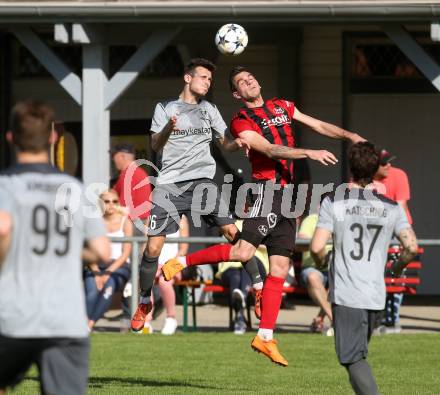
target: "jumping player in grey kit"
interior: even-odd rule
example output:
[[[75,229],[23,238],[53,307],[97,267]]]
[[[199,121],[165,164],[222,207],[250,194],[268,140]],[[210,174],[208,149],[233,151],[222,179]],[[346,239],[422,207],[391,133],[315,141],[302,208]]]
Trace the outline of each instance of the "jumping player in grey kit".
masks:
[[[325,198],[320,209],[318,224],[311,242],[311,253],[316,263],[322,266],[326,261],[326,242],[333,237],[334,255],[330,258],[329,277],[330,288],[329,295],[333,310],[336,351],[339,361],[348,371],[350,382],[357,395],[375,395],[379,392],[367,360],[368,345],[378,314],[384,309],[386,292],[384,276],[384,270],[387,259],[387,250],[394,233],[400,241],[403,247],[399,260],[393,266],[394,275],[400,275],[403,269],[417,253],[417,242],[415,234],[407,220],[404,210],[395,202],[367,188],[378,168],[380,156],[373,144],[363,141],[352,146],[349,152],[349,164],[353,179],[353,187],[338,196],[337,192]]]
[[[17,103],[12,112],[11,131],[7,133],[7,139],[16,149],[17,163],[0,175],[0,395],[8,388],[20,383],[31,364],[36,363],[39,370],[42,393],[78,395],[87,393],[89,344],[81,259],[82,252],[86,252],[89,259],[107,261],[110,256],[110,244],[101,218],[91,219],[84,216],[90,208],[78,199],[59,199],[58,190],[64,184],[72,185],[76,191],[84,192],[82,185],[75,179],[59,171],[49,164],[49,145],[55,138],[51,130],[53,111],[47,105],[33,101]],[[82,250],[86,240],[87,244],[86,251]]]
[[[209,223],[218,226],[225,237],[231,242],[239,240],[239,233],[216,184],[212,181],[216,170],[216,163],[210,152],[211,141],[215,139],[226,151],[235,151],[242,147],[242,141],[229,139],[225,134],[227,127],[216,106],[202,98],[209,92],[215,65],[204,58],[190,60],[184,71],[184,86],[178,98],[157,104],[152,121],[151,129],[152,135],[152,148],[161,154],[161,166],[156,187],[153,193],[153,205],[150,215],[147,245],[140,266],[140,302],[131,322],[132,331],[142,331],[146,317],[152,306],[150,297],[158,266],[158,259],[167,235],[178,230],[181,215],[201,217]],[[255,261],[251,261],[244,265],[254,284],[262,281]],[[207,206],[213,208],[208,215],[205,210]],[[205,187],[209,188],[207,195]]]

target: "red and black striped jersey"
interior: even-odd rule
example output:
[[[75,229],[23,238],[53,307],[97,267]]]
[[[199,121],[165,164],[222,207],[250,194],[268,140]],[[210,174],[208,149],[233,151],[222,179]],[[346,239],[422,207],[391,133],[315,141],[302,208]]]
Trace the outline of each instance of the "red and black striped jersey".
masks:
[[[295,144],[295,139],[292,127],[293,116],[295,109],[294,103],[289,101],[274,98],[266,101],[263,106],[254,108],[242,108],[233,118],[231,122],[231,132],[237,138],[242,131],[254,131],[264,137],[271,143],[285,146],[293,148]],[[251,163],[253,178],[259,180],[271,180],[278,184],[285,185],[293,182],[293,166],[293,160],[274,160],[252,149],[249,153],[249,159]]]

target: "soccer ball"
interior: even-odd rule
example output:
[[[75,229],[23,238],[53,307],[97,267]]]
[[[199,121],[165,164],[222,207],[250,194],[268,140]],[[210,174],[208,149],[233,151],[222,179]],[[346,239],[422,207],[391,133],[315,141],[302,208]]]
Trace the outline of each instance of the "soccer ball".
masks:
[[[248,36],[245,30],[242,26],[235,24],[226,24],[221,27],[216,34],[215,39],[215,43],[219,51],[224,54],[231,55],[238,55],[242,53],[246,47],[248,43]]]

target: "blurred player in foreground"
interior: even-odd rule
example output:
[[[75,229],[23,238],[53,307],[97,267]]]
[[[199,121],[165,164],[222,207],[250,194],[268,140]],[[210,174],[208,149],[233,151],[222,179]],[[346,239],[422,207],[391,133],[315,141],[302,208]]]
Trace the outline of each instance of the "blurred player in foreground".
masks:
[[[15,147],[17,163],[0,175],[0,394],[8,387],[18,384],[32,364],[36,363],[40,374],[41,392],[45,394],[87,394],[89,344],[81,259],[84,241],[88,242],[87,254],[90,259],[108,261],[110,253],[110,243],[105,235],[106,231],[101,218],[91,219],[85,216],[87,209],[84,203],[78,200],[83,198],[83,187],[76,179],[61,172],[49,164],[48,150],[55,137],[51,130],[53,111],[47,105],[32,101],[20,102],[13,108],[11,130],[7,134],[7,139]],[[59,189],[68,184],[81,193],[73,198],[60,199]]]

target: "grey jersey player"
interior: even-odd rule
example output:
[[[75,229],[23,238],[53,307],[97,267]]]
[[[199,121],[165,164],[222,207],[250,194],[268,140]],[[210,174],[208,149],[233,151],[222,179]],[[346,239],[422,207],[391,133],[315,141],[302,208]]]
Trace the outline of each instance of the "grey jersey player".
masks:
[[[16,149],[17,163],[0,175],[0,286],[0,389],[18,383],[32,363],[38,363],[43,393],[84,394],[87,390],[88,364],[88,333],[82,277],[82,254],[84,242],[88,242],[88,254],[94,259],[108,260],[110,247],[101,218],[88,218],[85,214],[90,212],[81,199],[83,186],[77,180],[59,171],[49,164],[48,150],[50,141],[55,138],[50,129],[54,112],[46,105],[32,101],[17,103],[12,112],[12,129],[6,136]],[[79,192],[76,199],[60,199],[58,192],[63,185]]]
[[[379,153],[369,141],[353,145],[349,152],[349,164],[354,182],[352,188],[341,194],[336,193],[326,197],[323,201],[320,211],[318,224],[311,242],[311,253],[317,264],[322,265],[326,260],[325,244],[332,236],[334,251],[329,263],[329,280],[330,286],[329,295],[333,310],[336,350],[340,363],[347,368],[352,386],[356,394],[378,394],[378,389],[367,361],[368,343],[379,312],[385,307],[385,288],[384,271],[387,259],[387,249],[394,234],[401,241],[403,249],[399,260],[392,270],[398,275],[417,252],[417,243],[415,235],[401,206],[368,188],[379,165]]]

